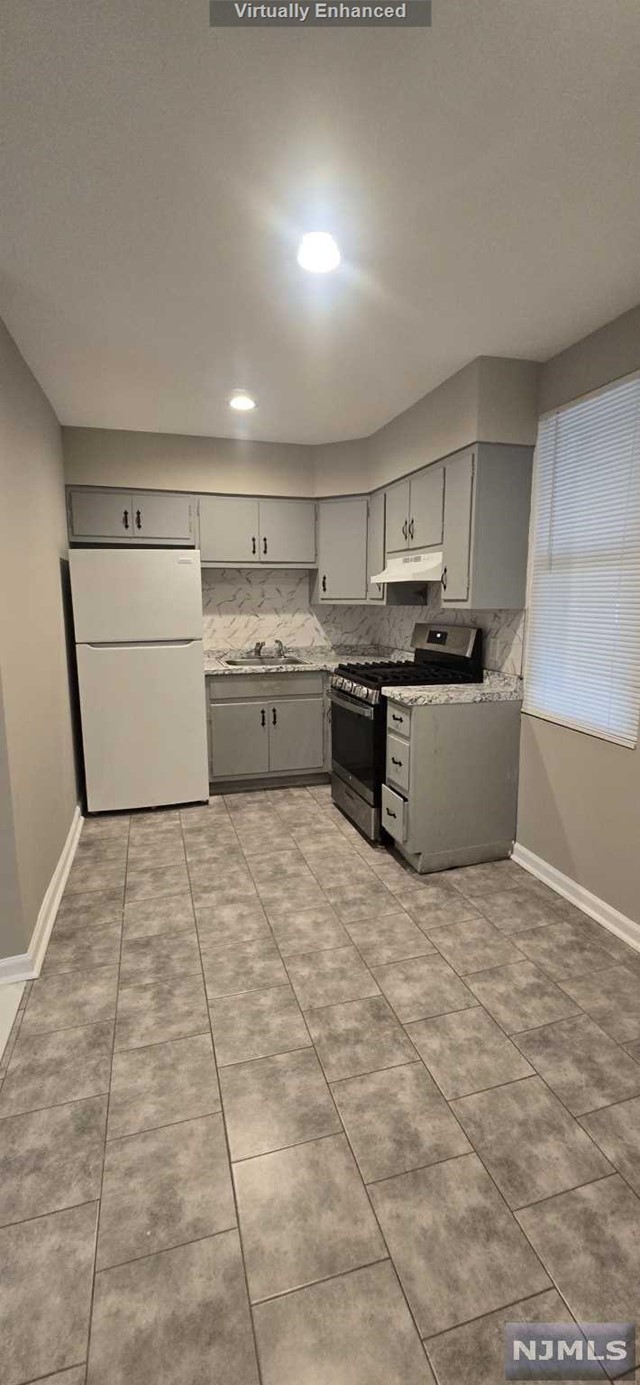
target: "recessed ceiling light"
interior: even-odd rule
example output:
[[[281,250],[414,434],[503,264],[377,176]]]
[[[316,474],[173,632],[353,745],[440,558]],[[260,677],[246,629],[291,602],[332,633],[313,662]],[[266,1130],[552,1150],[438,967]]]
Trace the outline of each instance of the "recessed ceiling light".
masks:
[[[256,406],[256,402],[246,391],[237,391],[229,400],[230,407],[240,412],[247,412],[253,410]]]
[[[332,235],[327,232],[312,232],[304,235],[298,247],[297,260],[300,266],[309,272],[318,273],[327,273],[337,268],[341,259],[340,251],[337,244]]]

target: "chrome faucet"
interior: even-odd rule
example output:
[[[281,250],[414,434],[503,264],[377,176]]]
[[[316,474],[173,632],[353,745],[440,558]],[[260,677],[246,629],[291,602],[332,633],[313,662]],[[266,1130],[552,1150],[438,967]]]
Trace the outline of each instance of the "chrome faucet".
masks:
[[[284,659],[285,655],[285,647],[283,643],[279,638],[274,641],[275,645],[276,653],[279,659]]]
[[[255,642],[254,651],[254,655],[258,658],[260,658],[264,647],[265,641],[263,640],[259,640]]]

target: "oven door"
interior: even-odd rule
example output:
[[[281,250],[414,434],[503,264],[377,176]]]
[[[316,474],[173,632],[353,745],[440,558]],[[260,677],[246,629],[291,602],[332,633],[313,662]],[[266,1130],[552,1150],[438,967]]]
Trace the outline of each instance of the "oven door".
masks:
[[[380,707],[373,707],[332,689],[330,693],[332,708],[331,727],[332,771],[354,789],[372,807],[379,803],[381,779],[380,768]]]

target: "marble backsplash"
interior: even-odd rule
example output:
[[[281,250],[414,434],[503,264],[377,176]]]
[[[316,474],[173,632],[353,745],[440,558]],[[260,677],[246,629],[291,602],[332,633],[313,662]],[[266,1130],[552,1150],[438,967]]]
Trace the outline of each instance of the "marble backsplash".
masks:
[[[361,647],[379,646],[399,656],[411,652],[411,634],[416,620],[441,620],[448,624],[469,624],[482,627],[485,633],[485,667],[518,676],[522,672],[524,612],[500,611],[480,613],[441,611],[439,585],[429,584],[430,598],[424,607],[310,605],[310,574],[296,570],[227,568],[202,570],[204,637],[205,648],[212,650],[241,650],[250,648],[260,639],[271,645],[278,638],[289,648],[315,649],[340,646]]]

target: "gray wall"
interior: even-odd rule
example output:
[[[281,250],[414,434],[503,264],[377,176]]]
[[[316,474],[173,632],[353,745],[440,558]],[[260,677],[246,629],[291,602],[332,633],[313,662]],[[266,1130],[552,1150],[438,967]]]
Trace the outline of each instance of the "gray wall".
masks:
[[[313,496],[314,490],[313,449],[304,445],[282,444],[141,432],[65,427],[63,433],[66,481],[71,484],[91,484],[176,490],[294,496]]]
[[[518,829],[518,841],[623,914],[640,924],[640,748],[631,750],[525,715],[522,729]],[[640,308],[636,308],[547,362],[541,371],[540,410],[546,411],[640,368]]]
[[[3,707],[0,719],[0,790],[5,800],[0,821],[0,862],[3,867],[0,886],[0,958],[23,953],[27,950],[44,896],[69,831],[77,800],[61,585],[61,559],[67,548],[60,427],[50,406],[4,325],[0,323],[0,674]]]
[[[66,483],[234,493],[313,496],[352,494],[374,489],[476,441],[531,444],[536,440],[538,363],[483,356],[470,363],[370,437],[315,447],[149,433],[67,427],[63,429]]]

